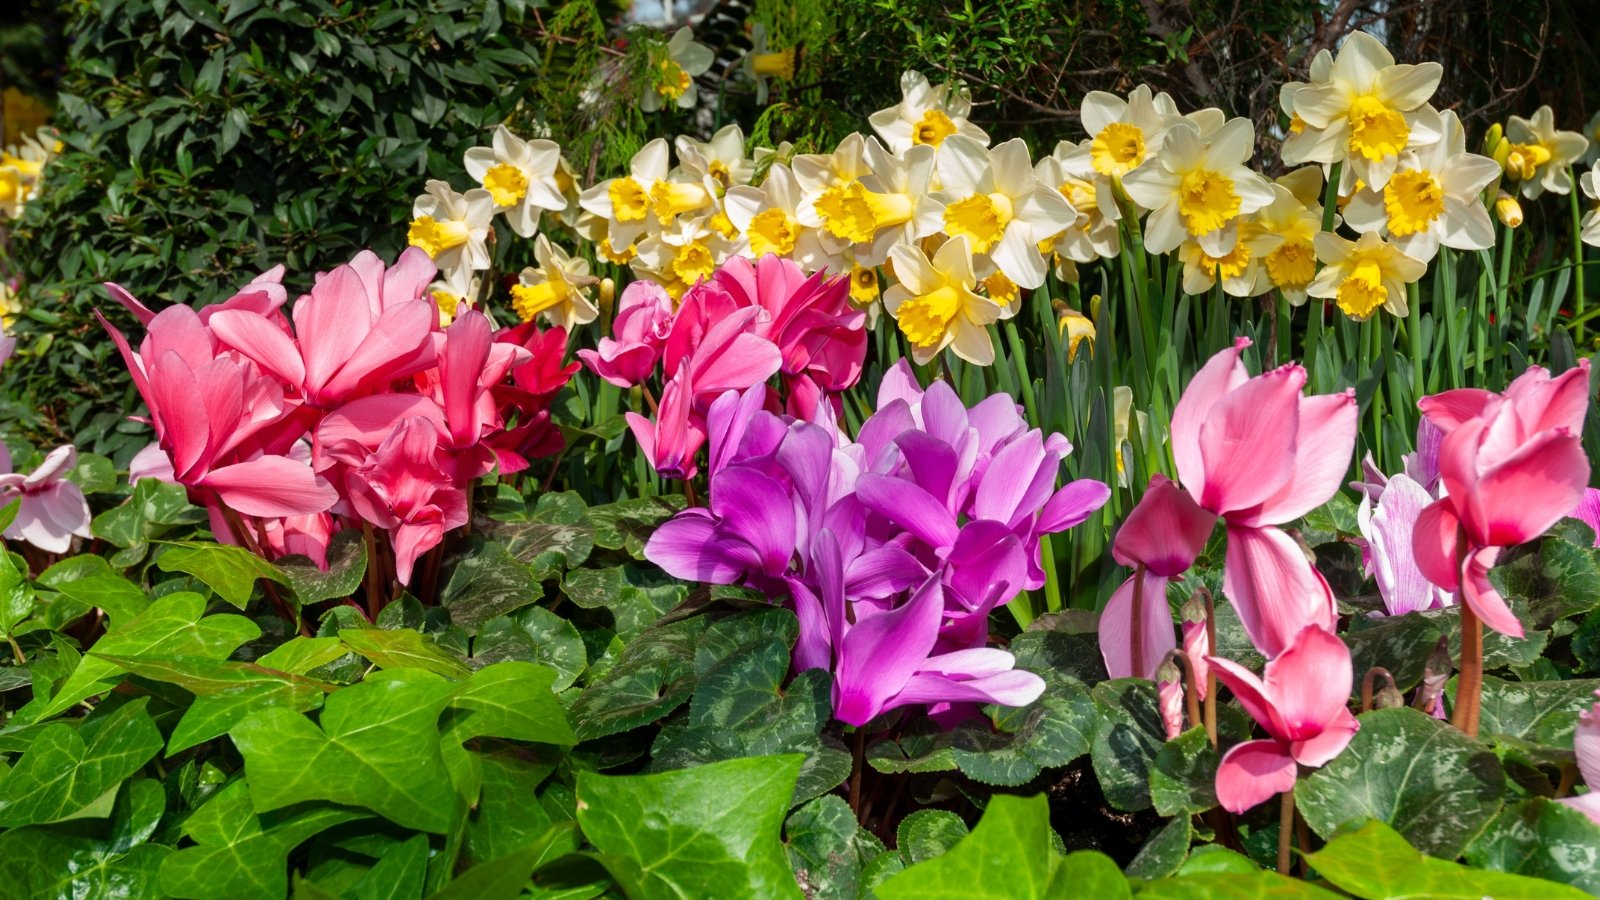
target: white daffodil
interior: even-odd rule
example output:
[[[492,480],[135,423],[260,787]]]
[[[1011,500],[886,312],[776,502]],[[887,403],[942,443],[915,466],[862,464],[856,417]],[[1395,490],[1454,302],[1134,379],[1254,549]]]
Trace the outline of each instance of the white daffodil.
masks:
[[[1077,222],[1077,212],[1053,185],[1047,186],[1035,174],[1024,141],[1015,138],[990,149],[961,134],[947,138],[936,162],[942,188],[917,206],[918,234],[923,235],[940,231],[952,237],[966,236],[975,254],[988,257],[1012,283],[1031,290],[1043,283],[1047,267],[1037,245]]]
[[[976,280],[970,246],[964,236],[947,239],[930,260],[919,247],[902,244],[890,251],[897,283],[883,295],[885,307],[912,346],[912,358],[919,364],[926,364],[948,346],[959,358],[978,365],[991,365],[995,351],[986,327],[1000,318],[1001,308],[992,301],[975,293]]]
[[[934,87],[920,72],[908,71],[901,76],[902,101],[895,106],[873,113],[869,118],[870,124],[890,150],[899,155],[915,145],[928,145],[938,148],[950,135],[961,134],[987,146],[990,136],[968,120],[972,106],[970,92],[965,88],[944,84]]]
[[[1145,226],[1145,245],[1148,252],[1160,255],[1176,248],[1186,236],[1200,242],[1211,255],[1221,256],[1231,251],[1233,235],[1225,227],[1239,216],[1257,211],[1274,199],[1268,180],[1244,166],[1254,150],[1254,129],[1248,120],[1236,117],[1220,127],[1209,141],[1202,140],[1199,127],[1185,119],[1174,124],[1167,133],[1161,155],[1149,159],[1123,180],[1130,199],[1152,211]]]
[[[1535,200],[1545,191],[1565,195],[1572,189],[1568,167],[1582,157],[1589,148],[1588,139],[1581,133],[1555,129],[1552,108],[1546,105],[1540,107],[1530,120],[1511,115],[1505,132],[1511,146],[1505,167],[1506,177],[1520,182],[1522,196]]]
[[[1118,213],[1109,179],[1090,170],[1088,179],[1068,168],[1062,156],[1071,152],[1075,159],[1084,160],[1087,156],[1078,157],[1074,152],[1077,148],[1063,141],[1053,155],[1041,158],[1035,166],[1035,175],[1047,186],[1055,186],[1077,213],[1077,220],[1052,238],[1041,240],[1040,251],[1058,257],[1058,275],[1067,281],[1062,264],[1086,263],[1103,258],[1114,258],[1120,251],[1120,236],[1117,225]]]
[[[801,191],[791,170],[783,164],[773,164],[760,188],[741,186],[730,189],[724,199],[726,215],[746,240],[741,254],[757,260],[769,253],[791,259],[808,273],[839,267],[838,257],[824,248],[818,228],[800,222],[799,211]]]
[[[469,309],[473,308],[481,285],[481,278],[463,266],[451,272],[445,277],[430,283],[427,294],[438,309],[440,327],[447,327],[459,313],[463,305]]]
[[[1276,236],[1280,241],[1262,260],[1264,271],[1271,282],[1293,306],[1303,305],[1307,298],[1307,288],[1316,275],[1317,261],[1314,240],[1321,229],[1322,209],[1319,200],[1324,183],[1320,167],[1311,164],[1278,178],[1272,186],[1274,201],[1254,214],[1255,223],[1265,232]],[[1333,224],[1336,229],[1340,218],[1335,214]]]
[[[1360,31],[1350,34],[1327,70],[1327,80],[1302,85],[1292,92],[1292,111],[1305,126],[1283,143],[1282,156],[1286,164],[1344,162],[1352,177],[1377,190],[1385,186],[1403,151],[1432,143],[1440,137],[1439,116],[1428,102],[1438,88],[1443,67],[1435,62],[1398,66],[1383,44],[1370,35]]]
[[[1340,309],[1357,322],[1367,319],[1382,307],[1398,318],[1409,314],[1405,285],[1419,280],[1426,270],[1426,264],[1407,256],[1375,231],[1368,231],[1355,243],[1330,233],[1318,233],[1314,242],[1317,256],[1326,265],[1307,289],[1310,296],[1335,300]]]
[[[681,217],[671,226],[649,236],[639,242],[636,257],[629,263],[637,276],[651,279],[662,285],[675,300],[699,281],[709,278],[723,261],[741,249],[739,242],[731,242],[721,233],[712,227],[712,215],[697,218]]]
[[[1583,242],[1590,245],[1600,247],[1600,206],[1591,209],[1584,215],[1580,225],[1580,237]],[[1580,188],[1591,201],[1600,201],[1600,168],[1592,168],[1579,177]]]
[[[1226,227],[1236,232],[1227,243],[1231,248],[1224,254],[1212,255],[1196,240],[1184,240],[1177,252],[1184,265],[1182,285],[1184,292],[1191,295],[1201,295],[1209,291],[1220,280],[1225,294],[1242,298],[1258,296],[1272,289],[1273,283],[1263,262],[1284,241],[1281,237],[1265,230],[1251,217],[1240,217]]]
[[[853,253],[858,263],[870,267],[882,265],[895,245],[912,241],[924,235],[918,233],[917,206],[929,196],[936,152],[931,146],[917,145],[898,155],[891,154],[876,139],[868,139],[865,150],[870,173],[844,187],[834,202],[819,202],[817,209],[823,221],[825,231],[854,245]]]
[[[1084,164],[1095,173],[1108,179],[1119,179],[1140,166],[1152,155],[1158,152],[1168,127],[1176,116],[1176,107],[1164,92],[1158,96],[1165,102],[1159,105],[1149,86],[1141,83],[1124,99],[1103,91],[1092,91],[1085,95],[1080,111],[1082,123],[1089,139],[1065,156],[1075,170],[1082,171]],[[1172,109],[1170,114],[1162,112],[1162,106]]]
[[[1296,110],[1294,100],[1300,91],[1312,86],[1330,82],[1332,76],[1333,56],[1329,50],[1323,48],[1313,58],[1309,68],[1310,82],[1286,82],[1280,87],[1279,104],[1281,111],[1289,118],[1288,135],[1285,139],[1286,144],[1305,132],[1307,126]]]
[[[1117,449],[1116,468],[1119,486],[1127,487],[1129,483],[1128,471],[1132,464],[1131,423],[1136,422],[1140,436],[1148,433],[1148,416],[1146,412],[1132,410],[1133,392],[1130,386],[1120,385],[1113,388],[1113,407],[1114,443]]]
[[[1589,119],[1584,128],[1583,133],[1589,143],[1588,149],[1582,158],[1585,165],[1592,165],[1600,161],[1600,111]]]
[[[495,129],[491,147],[471,147],[465,153],[465,167],[469,175],[491,194],[498,210],[504,213],[512,230],[522,238],[532,237],[538,229],[542,211],[562,211],[568,206],[558,176],[561,163],[560,147],[552,141],[540,139],[526,141],[514,134],[502,124]]]
[[[669,148],[665,139],[658,138],[649,142],[634,155],[629,164],[629,174],[601,182],[583,191],[579,201],[581,208],[604,220],[611,246],[618,250],[634,243],[652,221],[652,191],[658,182],[665,181],[669,171]]]
[[[698,95],[694,79],[709,70],[715,58],[714,52],[708,47],[693,40],[691,29],[687,25],[676,32],[661,51],[653,56],[641,97],[641,108],[646,112],[654,112],[667,103],[675,103],[679,108],[688,109],[695,105]]]
[[[757,161],[746,157],[744,152],[745,136],[737,124],[730,124],[717,131],[710,141],[702,142],[687,136],[679,136],[675,143],[681,167],[698,178],[709,176],[719,189],[719,194],[734,186],[749,184],[756,173]]]
[[[513,310],[523,322],[530,322],[541,315],[549,324],[571,330],[576,326],[593,321],[598,315],[598,309],[589,295],[589,288],[596,280],[591,276],[588,262],[580,257],[571,257],[560,248],[551,244],[543,234],[535,240],[534,252],[538,266],[523,269],[518,278],[518,284],[511,288]]]
[[[846,238],[828,229],[828,222],[847,218],[844,208],[844,197],[847,187],[871,172],[865,153],[867,141],[860,133],[852,133],[843,139],[832,154],[805,154],[792,157],[790,167],[801,192],[801,198],[797,211],[797,218],[802,224],[823,229],[821,238],[834,250],[844,249],[850,243]]]
[[[1385,229],[1398,248],[1408,256],[1424,262],[1432,260],[1441,244],[1460,250],[1486,249],[1494,245],[1493,224],[1479,194],[1500,175],[1500,167],[1492,159],[1466,152],[1464,132],[1453,110],[1441,114],[1443,139],[1430,146],[1404,153],[1395,171],[1380,192],[1365,187],[1354,196],[1344,209],[1345,222],[1359,232]]]
[[[463,194],[455,192],[445,181],[431,180],[425,184],[425,194],[414,201],[413,218],[408,231],[408,243],[427,252],[439,270],[450,271],[463,266],[470,270],[484,270],[490,267],[487,239],[495,207],[492,195],[486,190],[473,188]]]
[[[767,30],[764,24],[756,23],[752,29],[751,38],[752,48],[741,63],[741,70],[755,83],[757,103],[763,105],[767,103],[769,95],[769,80],[775,78],[787,81],[793,79],[796,61],[796,50],[792,48],[775,52],[769,50]]]

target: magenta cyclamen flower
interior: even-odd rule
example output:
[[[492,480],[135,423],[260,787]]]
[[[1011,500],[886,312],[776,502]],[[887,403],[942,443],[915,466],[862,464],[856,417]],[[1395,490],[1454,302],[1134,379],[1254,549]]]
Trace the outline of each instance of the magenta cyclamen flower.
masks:
[[[1040,536],[1075,526],[1103,504],[1110,491],[1099,482],[1081,481],[1055,488],[1060,461],[1070,448],[1064,439],[1028,428],[1010,397],[993,396],[969,410],[942,381],[923,393],[904,362],[884,377],[878,408],[853,441],[840,432],[829,405],[819,405],[811,422],[764,411],[765,387],[722,394],[706,415],[710,447],[710,508],[687,510],[661,526],[646,547],[647,557],[678,578],[716,583],[741,583],[775,595],[786,593],[801,623],[795,665],[833,670],[835,716],[856,726],[899,706],[1031,702],[1044,687],[1036,675],[1014,671],[1010,654],[987,647],[987,616],[995,606],[1044,581],[1038,560]]]

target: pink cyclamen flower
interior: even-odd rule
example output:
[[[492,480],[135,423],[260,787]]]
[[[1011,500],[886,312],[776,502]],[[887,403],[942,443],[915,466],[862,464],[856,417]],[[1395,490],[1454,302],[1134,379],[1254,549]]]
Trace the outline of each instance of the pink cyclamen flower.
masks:
[[[4,446],[0,444],[0,467],[6,471],[0,475],[0,508],[20,499],[19,509],[14,519],[4,532],[5,537],[26,542],[46,552],[60,554],[69,551],[73,536],[89,538],[90,511],[81,489],[64,477],[76,465],[76,450],[70,445],[60,446],[51,451],[37,469],[26,475],[11,472],[11,459]]]
[[[1531,367],[1500,395],[1474,389],[1452,391],[1424,398],[1418,403],[1424,414],[1446,433],[1439,450],[1439,473],[1445,496],[1428,506],[1417,518],[1412,542],[1417,564],[1427,579],[1445,590],[1459,591],[1463,600],[1489,628],[1520,638],[1523,627],[1487,576],[1502,550],[1537,538],[1578,506],[1589,481],[1590,466],[1578,435],[1588,403],[1588,361],[1583,359],[1577,367],[1553,379],[1543,368]]]
[[[1220,805],[1238,815],[1277,794],[1293,790],[1299,766],[1321,767],[1344,750],[1360,726],[1347,707],[1352,688],[1352,665],[1349,650],[1333,632],[1310,625],[1295,636],[1283,653],[1266,664],[1263,679],[1228,659],[1210,657],[1213,672],[1268,734],[1268,738],[1248,741],[1234,746],[1224,755],[1217,774],[1216,787]]]
[[[1596,703],[1589,709],[1580,714],[1574,735],[1574,748],[1580,773],[1589,789],[1588,793],[1574,797],[1561,798],[1557,801],[1580,810],[1597,824],[1600,824],[1600,703]],[[1600,698],[1600,690],[1595,695]]]
[[[1113,594],[1099,618],[1099,643],[1108,674],[1113,678],[1136,677],[1153,678],[1167,653],[1176,647],[1172,617],[1167,600],[1168,581],[1186,571],[1202,551],[1218,516],[1199,507],[1190,495],[1165,476],[1154,475],[1143,497],[1118,529],[1111,551],[1118,564],[1141,570],[1127,580]],[[1135,593],[1141,601],[1141,671],[1134,671],[1131,633]]]
[[[1338,490],[1354,448],[1358,412],[1354,392],[1304,397],[1305,369],[1292,363],[1251,378],[1240,357],[1250,340],[1240,337],[1233,346],[1214,355],[1193,379],[1173,411],[1171,442],[1180,481],[1200,507],[1223,518],[1228,528],[1223,591],[1233,603],[1253,644],[1270,658],[1283,651],[1290,639],[1308,624],[1332,629],[1336,610],[1331,590],[1294,540],[1275,526],[1297,519],[1329,500]]]
[[[350,506],[363,520],[388,531],[395,554],[397,577],[401,583],[409,583],[416,559],[441,542],[444,533],[465,524],[468,518],[467,494],[440,467],[436,456],[440,435],[434,424],[419,416],[402,420],[367,461],[346,473],[345,482]]]
[[[1593,543],[1593,547],[1600,548],[1600,490],[1592,488],[1586,488],[1578,505],[1570,515],[1586,524],[1596,536]]]
[[[596,374],[619,387],[630,388],[647,379],[657,363],[662,349],[672,329],[674,308],[672,299],[660,285],[648,280],[631,282],[623,291],[613,329],[613,336],[601,338],[595,350],[583,349],[577,353],[583,364]]]

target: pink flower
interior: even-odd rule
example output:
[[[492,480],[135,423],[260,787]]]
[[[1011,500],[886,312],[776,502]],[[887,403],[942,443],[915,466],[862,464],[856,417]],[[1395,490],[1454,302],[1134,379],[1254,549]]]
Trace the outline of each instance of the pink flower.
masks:
[[[327,409],[353,398],[387,389],[394,382],[433,366],[437,360],[433,335],[439,318],[433,302],[421,298],[436,270],[424,251],[409,247],[388,270],[374,254],[365,250],[351,262],[319,277],[310,292],[296,301],[293,312],[294,334],[290,335],[266,316],[243,308],[220,311],[210,317],[210,327],[224,344],[249,358],[311,406]]]
[[[614,337],[601,338],[596,350],[580,349],[577,355],[591,371],[619,387],[630,388],[648,378],[654,368],[673,325],[673,300],[662,287],[648,279],[632,282],[623,292],[613,327]]]
[[[1578,435],[1587,405],[1587,360],[1553,380],[1542,368],[1533,367],[1513,382],[1501,396],[1479,390],[1458,390],[1423,398],[1419,405],[1425,415],[1446,432],[1439,451],[1440,478],[1446,495],[1424,509],[1416,521],[1412,540],[1417,566],[1431,582],[1447,590],[1455,590],[1489,628],[1520,638],[1523,627],[1487,577],[1502,549],[1533,540],[1576,509],[1587,486],[1590,469]]]
[[[1309,625],[1295,636],[1284,652],[1266,664],[1263,680],[1232,661],[1215,657],[1208,659],[1216,676],[1229,688],[1269,737],[1237,744],[1224,755],[1217,774],[1216,787],[1220,805],[1238,815],[1277,794],[1293,790],[1299,765],[1320,767],[1343,751],[1360,726],[1347,707],[1352,687],[1352,665],[1348,648],[1333,632]]]
[[[0,465],[5,471],[0,477],[0,508],[20,498],[20,504],[15,518],[4,531],[5,537],[26,542],[46,552],[60,554],[69,551],[74,536],[89,538],[90,511],[81,489],[64,477],[76,465],[76,450],[70,445],[60,446],[51,451],[37,469],[26,475],[11,472],[11,459],[4,446],[0,444]]]
[[[1240,337],[1232,347],[1218,353],[1197,373],[1174,410],[1170,437],[1180,481],[1200,508],[1224,518],[1228,537],[1223,586],[1254,645],[1268,656],[1276,656],[1301,629],[1312,624],[1331,630],[1336,613],[1332,592],[1294,540],[1274,526],[1297,519],[1326,502],[1338,489],[1355,446],[1357,407],[1353,391],[1330,395],[1302,396],[1306,375],[1302,367],[1290,364],[1250,378],[1240,357],[1249,340]]]
[[[397,577],[401,583],[409,583],[416,559],[439,544],[445,532],[464,525],[469,517],[466,493],[441,469],[436,455],[440,435],[434,424],[419,416],[403,419],[368,459],[345,474],[345,484],[351,508],[365,521],[388,531],[394,549]]]
[[[1574,746],[1578,767],[1590,792],[1579,796],[1562,798],[1558,801],[1581,811],[1597,824],[1600,824],[1600,703],[1596,703],[1593,707],[1580,714],[1574,735]],[[1600,697],[1600,690],[1595,694]]]
[[[550,420],[549,406],[558,392],[580,368],[579,363],[563,364],[568,335],[564,328],[555,327],[541,332],[532,322],[499,331],[494,340],[520,347],[529,352],[529,360],[513,366],[510,384],[497,384],[492,390],[503,423],[516,422],[506,430],[496,431],[485,438],[485,443],[495,451],[501,473],[508,474],[528,469],[529,459],[551,455],[560,451],[564,445],[563,436]]]

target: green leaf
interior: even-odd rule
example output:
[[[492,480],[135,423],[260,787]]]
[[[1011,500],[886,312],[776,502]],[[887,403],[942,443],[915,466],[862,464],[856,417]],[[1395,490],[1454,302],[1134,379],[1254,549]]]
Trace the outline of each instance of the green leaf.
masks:
[[[740,759],[654,775],[608,776],[581,771],[577,784],[578,822],[588,840],[599,850],[599,858],[631,897],[800,897],[779,836],[802,760],[796,755]]]
[[[578,737],[587,740],[623,732],[655,721],[670,713],[689,698],[695,689],[694,646],[707,626],[702,617],[694,617],[651,629],[630,642],[608,671],[589,685],[568,708]]]
[[[424,671],[403,669],[380,673],[327,697],[318,725],[291,710],[276,708],[252,714],[230,732],[245,760],[252,801],[257,811],[268,812],[302,802],[320,800],[368,808],[404,827],[441,834],[449,828],[455,798],[439,747],[438,718],[455,685]]]
[[[1594,703],[1595,693],[1600,687],[1600,679],[1512,682],[1484,675],[1481,698],[1480,733],[1504,735],[1545,746],[1566,749],[1571,747],[1578,714],[1586,710]],[[1453,681],[1448,692],[1453,700],[1455,686]]]
[[[47,823],[77,817],[141,768],[162,748],[162,737],[147,712],[148,697],[127,703],[107,715],[84,723],[79,729],[64,723],[55,723],[41,730],[7,776],[0,780],[0,825],[11,827]]]
[[[1559,523],[1527,552],[1492,570],[1491,579],[1506,596],[1527,600],[1531,623],[1536,627],[1546,627],[1558,619],[1585,613],[1600,605],[1600,554],[1596,553],[1591,535],[1582,523],[1570,519]]]
[[[532,802],[541,783],[554,771],[558,757],[553,752],[546,760],[529,751],[537,748],[513,747],[490,753],[476,753],[481,787],[477,803],[469,820],[465,844],[467,855],[480,862],[505,856],[527,845],[552,823],[552,816],[538,802]]]
[[[1398,897],[1456,898],[1474,900],[1491,897],[1497,900],[1576,900],[1588,894],[1550,882],[1505,873],[1477,871],[1453,862],[1428,857],[1409,845],[1399,833],[1381,822],[1374,821],[1330,841],[1323,849],[1306,856],[1312,867],[1332,884],[1354,896],[1368,900],[1386,900]]]
[[[339,639],[348,647],[383,669],[419,669],[454,679],[464,679],[471,673],[466,664],[442,648],[429,636],[409,628],[390,629],[347,629],[339,630]]]
[[[327,552],[327,571],[320,569],[308,557],[297,555],[281,557],[275,561],[276,567],[302,606],[351,596],[360,588],[365,575],[367,560],[362,534],[359,530],[347,529],[332,536]]]
[[[363,812],[318,803],[259,816],[252,804],[246,782],[240,778],[220,789],[183,823],[183,832],[197,844],[177,851],[161,862],[161,888],[173,897],[203,899],[226,896],[232,900],[282,900],[288,889],[286,858],[290,851],[307,839],[335,825],[363,817]]]
[[[1151,805],[1150,772],[1156,756],[1165,743],[1165,727],[1161,722],[1154,683],[1141,679],[1119,679],[1096,684],[1091,691],[1099,719],[1091,750],[1091,759],[1105,797],[1113,808],[1128,811],[1144,810]]]
[[[514,558],[526,564],[532,569],[536,581],[545,581],[582,564],[592,551],[594,544],[593,528],[586,522],[586,507],[578,494],[570,492],[541,493],[530,522],[510,524],[497,523],[484,533],[489,539],[503,543]]]
[[[868,763],[877,771],[892,774],[906,772],[924,773],[956,770],[952,744],[953,734],[927,719],[914,720],[904,728],[897,738],[875,742],[869,745],[866,756]]]
[[[239,609],[246,607],[258,578],[288,585],[288,579],[277,567],[242,547],[204,542],[182,542],[169,546],[155,558],[156,566],[166,572],[186,572],[201,580],[221,598]]]
[[[635,498],[588,508],[588,520],[594,531],[594,542],[599,547],[615,550],[623,550],[636,559],[643,559],[643,547],[657,526],[687,505],[686,497],[676,494],[644,498]]]
[[[150,599],[142,588],[115,572],[103,557],[88,554],[65,558],[40,574],[39,583],[55,590],[88,607],[104,609],[114,626],[119,626],[149,607]]]
[[[193,656],[214,659],[225,659],[240,645],[261,635],[259,627],[243,617],[232,615],[203,616],[206,601],[199,594],[180,592],[156,600],[144,611],[100,639],[94,647],[103,657],[86,656],[51,699],[30,716],[30,721],[38,721],[68,709],[94,694],[102,693],[121,680],[122,670],[103,656],[133,657],[144,656]],[[36,704],[30,703],[26,713]]]
[[[416,834],[395,846],[388,848],[355,886],[354,893],[357,900],[409,900],[420,895],[424,886],[429,856],[429,842],[426,835]]]
[[[450,707],[464,712],[451,726],[452,735],[459,740],[485,735],[514,740],[569,746],[578,742],[567,722],[564,711],[551,689],[556,676],[552,670],[534,664],[510,661],[489,666],[475,673],[457,689],[450,701]]]
[[[35,599],[34,590],[27,576],[25,563],[20,566],[10,553],[0,547],[0,631],[7,635],[15,634],[19,625],[33,613]]]
[[[1137,897],[1155,900],[1341,900],[1342,896],[1310,883],[1268,871],[1259,871],[1246,874],[1232,872],[1191,874],[1140,884]]]
[[[1156,878],[1171,875],[1177,872],[1187,857],[1190,844],[1195,834],[1189,817],[1180,815],[1170,820],[1150,837],[1127,867],[1127,875],[1131,877]]]
[[[1063,860],[1052,844],[1047,801],[1043,795],[1026,798],[994,794],[973,832],[946,853],[908,868],[876,888],[881,900],[954,898],[1024,900],[1061,896],[1068,883],[1056,879]]]
[[[350,651],[338,637],[308,637],[297,635],[258,659],[257,663],[266,668],[297,675],[302,675],[336,660]]]
[[[1150,772],[1150,793],[1154,808],[1162,816],[1173,816],[1203,812],[1217,805],[1215,781],[1220,759],[1217,750],[1212,747],[1204,728],[1194,728],[1163,744],[1157,754]]]
[[[542,866],[577,849],[576,827],[571,822],[552,824],[529,844],[504,856],[475,866],[434,894],[429,895],[429,900],[514,900],[524,895],[530,876]],[[578,896],[594,896],[586,893]]]
[[[970,833],[967,823],[953,812],[936,809],[919,809],[905,817],[898,826],[896,834],[896,845],[907,866],[913,865],[944,854]]]
[[[1600,895],[1600,826],[1579,810],[1543,797],[1535,797],[1508,808],[1466,849],[1465,858],[1476,867],[1545,879],[1574,887],[1595,895]]]
[[[498,617],[482,623],[473,645],[472,665],[488,665],[508,660],[531,662],[546,666],[558,673],[553,689],[559,692],[571,686],[587,667],[587,652],[580,634],[571,622],[542,607],[529,607],[509,616]]]
[[[688,597],[688,585],[672,578],[654,566],[631,563],[602,569],[582,568],[568,572],[562,583],[562,593],[575,604],[583,608],[608,610],[612,616],[617,634],[625,640],[630,640],[680,604]]]
[[[1296,803],[1310,827],[1326,839],[1342,826],[1370,818],[1386,823],[1430,854],[1453,859],[1498,812],[1505,789],[1505,777],[1493,752],[1446,724],[1417,711],[1405,708],[1376,710],[1359,716],[1360,730],[1340,756],[1296,785]]]
[[[0,880],[8,897],[38,899],[71,897],[77,900],[111,900],[160,896],[159,869],[163,859],[172,852],[171,848],[158,845],[142,845],[120,849],[88,837],[44,827],[30,827],[10,830],[0,835]]]
[[[838,795],[826,795],[815,799],[798,808],[790,815],[785,827],[787,851],[796,882],[807,897],[819,900],[852,900],[863,895],[861,889],[862,870],[869,862],[885,852],[881,842],[859,826],[848,804]]]
[[[1073,635],[1039,630],[1018,636],[1012,643],[1017,668],[1035,672],[1045,679],[1047,689],[1039,699],[1025,708],[1005,708],[996,713],[993,729],[979,722],[962,725],[952,737],[952,759],[965,775],[986,784],[1013,786],[1028,783],[1044,769],[1063,766],[1089,751],[1096,726],[1096,710],[1088,688],[1057,664],[1071,658],[1079,644]]]
[[[1398,690],[1409,691],[1422,680],[1429,655],[1445,633],[1443,623],[1419,611],[1403,615],[1382,617],[1358,629],[1353,628],[1343,636],[1351,652],[1353,668],[1356,673],[1364,673],[1373,667],[1385,667],[1394,677]]]
[[[483,623],[538,602],[543,596],[542,585],[529,566],[514,558],[505,546],[499,543],[478,540],[473,542],[452,562],[439,601],[449,612],[453,623],[460,626],[470,635],[476,635]]]

